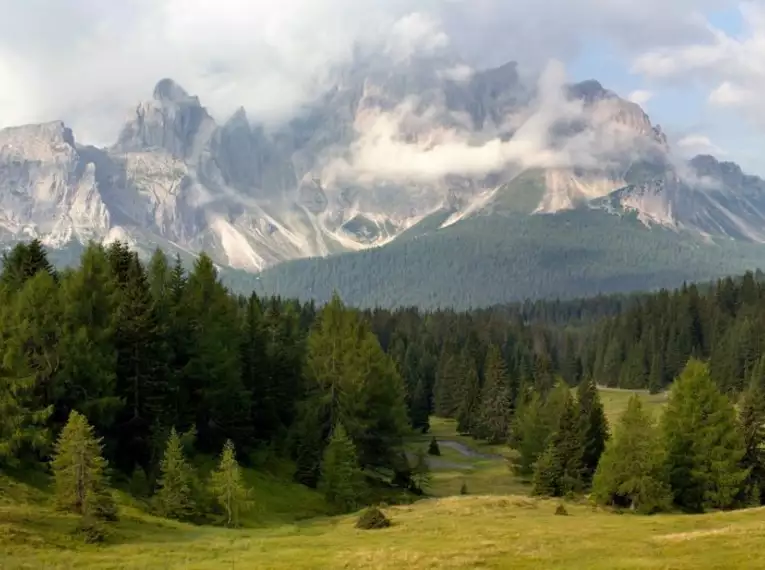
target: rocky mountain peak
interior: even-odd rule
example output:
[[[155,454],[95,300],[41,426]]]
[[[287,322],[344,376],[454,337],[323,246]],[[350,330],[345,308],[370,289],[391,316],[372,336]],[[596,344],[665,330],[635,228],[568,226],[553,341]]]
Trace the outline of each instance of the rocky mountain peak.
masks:
[[[197,97],[191,97],[188,92],[173,80],[169,78],[162,78],[156,85],[153,92],[153,96],[154,100],[169,103],[189,103],[199,105],[199,101]]]
[[[165,78],[158,82],[153,93],[153,99],[139,104],[119,135],[115,150],[122,152],[131,152],[155,149],[162,149],[179,158],[193,158],[198,156],[204,145],[216,128],[215,122],[199,101],[198,97],[189,95],[185,90],[172,80]]]

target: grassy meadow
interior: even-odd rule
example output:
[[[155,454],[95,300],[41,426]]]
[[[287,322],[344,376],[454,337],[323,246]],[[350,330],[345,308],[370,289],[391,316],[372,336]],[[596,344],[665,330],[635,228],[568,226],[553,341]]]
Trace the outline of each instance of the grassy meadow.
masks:
[[[354,528],[356,516],[329,517],[322,497],[316,492],[288,482],[288,465],[278,465],[267,472],[246,472],[257,507],[244,521],[244,528],[235,531],[216,527],[197,527],[152,517],[135,501],[118,492],[121,520],[112,526],[106,544],[86,546],[72,534],[79,518],[53,511],[46,477],[0,475],[0,570],[89,568],[105,570],[171,569],[196,570],[219,569],[387,569],[476,568],[604,570],[659,568],[664,569],[762,569],[765,556],[765,509],[698,515],[666,515],[647,517],[617,514],[582,503],[566,503],[568,516],[554,515],[559,502],[528,497],[529,486],[512,475],[508,463],[511,452],[508,447],[480,444],[456,434],[454,422],[434,418],[430,435],[414,437],[408,444],[410,451],[427,445],[433,434],[440,440],[441,456],[433,459],[433,497],[410,505],[384,508],[394,525],[386,530],[361,531]],[[631,392],[603,389],[602,396],[611,423],[625,407]],[[658,414],[666,397],[640,394]],[[463,482],[468,486],[468,496],[458,496]]]

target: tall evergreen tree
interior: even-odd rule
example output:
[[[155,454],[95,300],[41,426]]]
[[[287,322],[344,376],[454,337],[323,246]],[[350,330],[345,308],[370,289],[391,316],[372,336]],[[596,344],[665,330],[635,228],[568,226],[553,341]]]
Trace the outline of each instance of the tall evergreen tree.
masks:
[[[634,509],[639,513],[647,514],[668,509],[671,505],[671,495],[663,464],[664,458],[658,431],[651,417],[644,409],[638,395],[633,395],[626,410],[620,419],[614,436],[608,443],[596,471],[593,483],[593,495],[600,504]]]
[[[96,437],[94,430],[85,417],[76,411],[72,411],[66,424],[56,441],[52,464],[55,481],[56,503],[59,508],[82,515],[98,516],[105,512],[114,512],[113,500],[107,490],[105,471],[107,464],[102,455],[101,439]]]
[[[53,412],[56,395],[55,380],[59,361],[58,334],[60,309],[57,301],[59,288],[47,272],[40,272],[28,279],[17,294],[8,299],[0,311],[0,462],[14,462],[24,450],[43,451],[51,441],[47,423]]]
[[[504,360],[498,348],[493,345],[489,348],[485,370],[486,377],[481,397],[480,410],[480,436],[492,443],[499,443],[507,440],[510,423],[512,419],[511,398],[509,390],[509,383],[508,374]]]
[[[728,399],[718,391],[711,379],[707,365],[692,358],[679,378],[674,383],[662,421],[663,440],[666,451],[666,463],[675,503],[682,508],[696,513],[711,508],[729,508],[733,505],[748,475],[748,470],[739,466],[746,452],[744,439],[738,425],[734,407]]]
[[[534,475],[534,493],[539,495],[554,496],[564,496],[582,490],[582,456],[583,448],[579,422],[578,410],[573,397],[569,394],[560,417],[557,427],[550,438],[547,447],[535,466]]]
[[[341,512],[348,512],[358,508],[362,495],[362,473],[358,463],[357,452],[352,440],[348,435],[343,425],[339,423],[334,428],[328,444],[324,452],[321,468],[321,477],[319,488],[328,502]]]
[[[529,400],[521,404],[515,417],[512,430],[511,444],[517,452],[517,456],[514,467],[516,473],[522,477],[530,477],[534,472],[534,468],[537,461],[546,448],[551,429],[545,413],[545,403],[539,395],[534,393]]]
[[[203,253],[196,261],[184,289],[183,302],[190,317],[190,356],[184,370],[185,389],[190,390],[191,397],[197,408],[196,419],[200,449],[209,451],[221,448],[226,439],[230,439],[242,450],[251,444],[252,433],[251,416],[251,397],[242,382],[237,322],[237,308],[220,281],[212,260]]]
[[[116,306],[116,292],[105,251],[101,245],[90,244],[82,255],[81,266],[62,280],[60,300],[63,312],[60,324],[59,353],[62,357],[56,380],[61,390],[59,405],[63,414],[76,407],[98,428],[106,432],[124,403],[116,393],[116,358],[113,314]]]
[[[441,355],[434,387],[434,412],[436,416],[447,418],[456,418],[461,402],[460,398],[462,386],[466,375],[466,365],[461,356],[444,350]]]
[[[582,441],[582,478],[585,485],[589,485],[591,482],[609,436],[608,424],[598,391],[593,381],[589,379],[582,382],[577,389],[577,396],[579,425]]]
[[[137,256],[131,252],[111,249],[109,253],[117,258],[112,261],[114,271],[120,271],[112,276],[119,283],[114,318],[116,360],[116,393],[126,403],[116,422],[116,438],[118,442],[117,460],[124,457],[123,471],[129,469],[136,461],[147,467],[151,461],[151,429],[167,419],[167,414],[172,414],[169,404],[169,383],[168,354],[161,327],[145,272]]]
[[[217,469],[211,474],[211,485],[212,491],[219,505],[223,508],[226,515],[226,527],[238,527],[240,515],[250,508],[249,492],[244,483],[241,469],[238,464],[236,458],[234,445],[229,439],[224,446]]]
[[[744,440],[745,452],[741,463],[748,473],[743,492],[742,502],[758,505],[765,504],[765,387],[756,379],[750,383],[750,387],[744,395],[741,402],[739,419]]]
[[[390,467],[396,464],[402,437],[408,430],[403,382],[390,358],[383,353],[377,340],[356,312],[346,309],[336,296],[323,310],[309,337],[305,373],[309,391],[307,399],[302,405],[302,421],[308,431],[315,430],[324,438],[328,435],[332,426],[341,422],[357,449],[362,467]]]
[[[468,434],[475,434],[476,429],[480,424],[480,412],[481,386],[478,372],[472,364],[472,360],[466,356],[462,360],[466,362],[465,371],[465,375],[461,389],[461,395],[460,402],[457,413],[457,429],[459,433]]]

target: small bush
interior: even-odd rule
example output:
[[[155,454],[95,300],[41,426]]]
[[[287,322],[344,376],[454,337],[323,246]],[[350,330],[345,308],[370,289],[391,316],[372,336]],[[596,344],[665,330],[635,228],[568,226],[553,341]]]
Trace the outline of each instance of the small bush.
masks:
[[[428,449],[428,454],[432,456],[439,456],[441,455],[439,446],[436,438],[432,436]]]
[[[463,495],[468,495],[469,493],[467,485],[465,482],[463,482],[460,490],[460,494]]]
[[[563,504],[559,504],[556,508],[555,513],[555,515],[560,516],[568,516],[568,512],[566,508]]]
[[[107,537],[107,533],[104,527],[98,520],[93,517],[88,516],[84,516],[79,522],[74,531],[74,534],[82,539],[87,544],[95,544],[104,542]]]
[[[369,507],[360,516],[356,523],[356,528],[364,530],[381,529],[391,526],[391,522],[379,508],[375,507]]]

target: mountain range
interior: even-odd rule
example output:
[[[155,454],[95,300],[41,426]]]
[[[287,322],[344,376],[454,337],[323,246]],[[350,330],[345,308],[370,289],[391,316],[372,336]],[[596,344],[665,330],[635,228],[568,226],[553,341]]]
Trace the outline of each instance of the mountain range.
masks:
[[[687,279],[705,279],[762,265],[765,254],[765,182],[709,155],[686,161],[676,156],[662,131],[637,104],[621,98],[594,80],[570,85],[553,65],[533,84],[522,80],[515,63],[475,72],[455,60],[430,57],[392,64],[382,58],[365,60],[339,72],[332,86],[291,120],[279,125],[261,124],[242,108],[220,125],[198,99],[169,78],[160,80],[150,98],[132,109],[114,144],[105,149],[83,144],[62,121],[0,129],[0,244],[39,237],[57,256],[91,240],[124,241],[145,255],[157,247],[189,258],[202,250],[210,254],[233,285],[245,289],[325,300],[336,289],[349,301],[361,305],[477,306],[523,298],[564,297],[676,285]]]

